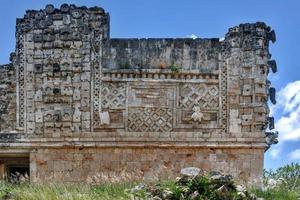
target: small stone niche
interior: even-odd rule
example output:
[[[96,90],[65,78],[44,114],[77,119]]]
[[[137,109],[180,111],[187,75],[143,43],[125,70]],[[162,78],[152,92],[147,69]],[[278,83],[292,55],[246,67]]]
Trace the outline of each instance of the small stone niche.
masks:
[[[60,65],[58,63],[54,63],[53,66],[53,73],[59,73],[61,70]]]
[[[43,65],[41,64],[35,64],[34,66],[34,70],[36,74],[40,74],[43,73]]]
[[[53,89],[53,94],[56,95],[60,95],[61,93],[61,92],[60,88],[56,88],[58,87],[54,88]]]
[[[53,121],[56,122],[60,122],[62,118],[61,116],[61,112],[58,110],[57,109],[54,113],[53,117]]]

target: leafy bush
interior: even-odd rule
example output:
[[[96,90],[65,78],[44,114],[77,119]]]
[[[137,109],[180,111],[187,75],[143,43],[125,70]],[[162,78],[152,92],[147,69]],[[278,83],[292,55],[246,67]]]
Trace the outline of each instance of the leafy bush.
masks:
[[[173,63],[173,65],[172,63],[169,67],[173,73],[178,73],[179,71],[179,66],[178,66]]]
[[[264,178],[263,176],[264,189],[262,190],[256,190],[254,191],[258,197],[262,197],[266,200],[296,200],[300,199],[300,164],[298,163],[291,163],[279,168],[278,169],[274,171],[270,169],[271,170],[264,170]]]
[[[153,199],[176,200],[254,200],[257,198],[248,192],[244,186],[240,185],[236,185],[233,180],[232,176],[228,175],[224,175],[218,172],[208,173],[201,173],[197,175],[189,176],[183,175],[175,180],[161,181],[156,184],[146,186],[143,191],[147,199]],[[134,197],[139,196],[139,192],[133,191]]]
[[[270,183],[274,180],[273,182],[275,185],[275,187],[279,187],[286,190],[296,190],[300,191],[300,164],[298,163],[291,163],[279,168],[275,171],[271,170],[264,170],[264,182],[265,186],[270,187]]]

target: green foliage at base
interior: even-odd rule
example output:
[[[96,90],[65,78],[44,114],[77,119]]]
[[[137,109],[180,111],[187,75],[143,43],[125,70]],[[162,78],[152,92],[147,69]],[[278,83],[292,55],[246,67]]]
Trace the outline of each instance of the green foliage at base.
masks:
[[[133,195],[128,192],[135,184],[128,183],[120,184],[105,184],[97,186],[93,186],[73,184],[55,184],[45,185],[24,183],[17,185],[1,182],[0,185],[0,199],[7,200],[40,200],[38,199],[47,200],[92,200],[96,199],[105,200],[109,200],[114,199],[118,200],[133,199]],[[275,189],[270,189],[268,190],[254,190],[252,191],[257,197],[264,198],[264,200],[298,200],[297,193],[296,191],[290,191]],[[172,192],[174,199],[182,199],[182,193],[188,189],[182,186],[178,187],[174,181],[161,181],[159,184],[161,189]],[[197,187],[205,193],[207,198],[202,196],[197,199],[206,199],[214,200],[219,198],[213,196],[206,186],[205,182],[198,182]],[[146,191],[142,190],[135,194],[136,199],[147,199]],[[239,199],[233,195],[227,199]]]
[[[299,200],[300,198],[300,164],[298,163],[292,163],[281,167],[274,171],[270,169],[271,170],[264,170],[263,185],[264,183],[264,190],[254,190],[254,192],[257,196],[265,199],[266,200]]]
[[[199,178],[171,180],[161,181],[141,187],[139,186],[136,190],[137,183],[120,183],[93,185],[64,183],[66,184],[37,184],[26,182],[18,184],[12,184],[5,182],[0,182],[0,199],[7,200],[82,200],[92,200],[96,199],[103,200],[113,200],[132,199],[136,200],[149,199],[149,195],[160,196],[165,195],[162,199],[176,199],[180,200],[191,199],[196,196],[197,197],[192,199],[209,200],[227,199],[229,200],[248,199],[253,197],[262,198],[265,200],[300,200],[300,164],[293,163],[282,167],[275,171],[269,170],[264,172],[264,188],[248,190],[249,194],[255,194],[243,198],[242,196],[238,194],[232,182],[214,182],[209,177],[201,176]],[[219,188],[226,185],[221,191]],[[194,194],[197,190],[197,195]]]
[[[80,184],[54,184],[44,185],[38,184],[22,183],[17,185],[13,185],[8,183],[0,182],[0,199],[8,200],[91,200],[98,199],[103,200],[120,199],[130,199],[130,194],[125,190],[134,186],[128,183],[120,184],[105,184],[97,186],[92,186]]]
[[[261,190],[256,190],[252,191],[256,194],[256,196],[264,199],[265,200],[299,200],[298,195],[296,191],[292,191],[280,190],[271,189],[263,191]]]

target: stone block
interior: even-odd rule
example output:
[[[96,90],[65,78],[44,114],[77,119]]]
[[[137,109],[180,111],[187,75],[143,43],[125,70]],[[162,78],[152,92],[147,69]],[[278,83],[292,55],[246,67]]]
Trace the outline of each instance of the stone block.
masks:
[[[241,93],[245,96],[251,95],[252,93],[252,86],[250,85],[243,85],[243,93]]]
[[[35,122],[40,123],[44,122],[43,121],[43,111],[42,113],[41,109],[38,109],[35,114]]]

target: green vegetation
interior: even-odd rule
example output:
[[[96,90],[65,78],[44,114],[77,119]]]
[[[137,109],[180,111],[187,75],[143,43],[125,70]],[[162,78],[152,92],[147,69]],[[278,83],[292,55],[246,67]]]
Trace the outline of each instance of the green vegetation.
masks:
[[[265,200],[300,200],[300,164],[293,163],[282,167],[275,171],[269,170],[264,172],[264,189],[246,189],[241,186],[234,183],[231,176],[215,173],[203,174],[192,177],[181,177],[175,180],[167,180],[156,183],[146,185],[134,183],[110,183],[92,185],[84,184],[51,184],[45,185],[29,183],[27,180],[17,184],[13,184],[5,182],[0,182],[0,199],[13,200],[37,200],[41,199],[46,200],[87,200],[98,199],[102,200],[119,199],[132,199],[136,200],[147,199],[162,199],[183,200],[187,199],[210,200],[243,200],[263,198]]]
[[[258,190],[254,191],[257,197],[263,198],[265,200],[297,200],[299,199],[298,195],[299,196],[296,192],[297,191],[287,191],[280,189],[275,189],[277,190],[271,189],[267,189],[269,190],[261,191],[263,190]]]
[[[264,186],[264,190],[254,190],[254,192],[258,197],[262,197],[266,200],[296,200],[300,199],[300,164],[298,163],[292,163],[279,168],[275,171],[271,170],[265,170],[264,173],[264,180],[263,178]]]
[[[2,182],[0,185],[0,199],[9,200],[93,200],[98,199],[103,200],[120,199],[130,199],[131,194],[125,191],[128,188],[134,187],[130,184],[105,184],[97,186],[82,185],[76,184],[52,184],[46,185],[23,183],[14,185],[7,183]]]
[[[296,190],[300,191],[300,164],[298,163],[291,163],[290,165],[286,165],[277,169],[276,171],[270,170],[265,170],[264,173],[264,185],[268,185],[271,180],[275,180],[279,181],[280,185],[280,187],[286,190]]]
[[[178,73],[180,69],[179,66],[178,66],[173,63],[174,64],[172,64],[169,66],[170,70],[174,73]]]

